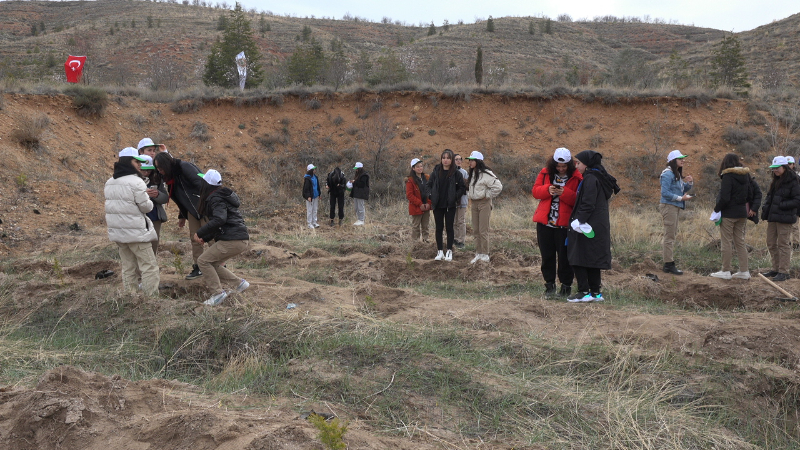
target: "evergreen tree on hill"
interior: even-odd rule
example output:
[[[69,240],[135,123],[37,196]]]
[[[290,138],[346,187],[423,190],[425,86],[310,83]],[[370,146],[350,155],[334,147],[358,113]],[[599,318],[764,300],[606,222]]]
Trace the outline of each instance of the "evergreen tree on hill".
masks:
[[[235,58],[237,54],[243,51],[247,59],[247,77],[245,87],[253,87],[262,83],[264,79],[263,69],[261,67],[261,55],[254,38],[253,31],[241,5],[237,2],[235,8],[230,13],[221,40],[216,41],[212,46],[206,63],[203,81],[206,85],[214,85],[224,87],[237,87],[239,78]]]

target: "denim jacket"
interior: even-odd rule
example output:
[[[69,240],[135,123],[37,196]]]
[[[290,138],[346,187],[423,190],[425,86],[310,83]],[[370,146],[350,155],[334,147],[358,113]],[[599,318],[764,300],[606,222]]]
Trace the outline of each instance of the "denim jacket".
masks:
[[[685,201],[678,200],[693,187],[693,183],[684,183],[682,179],[676,180],[674,174],[671,169],[668,167],[663,170],[660,177],[661,189],[661,196],[660,203],[662,203],[676,206],[682,209],[685,209]]]

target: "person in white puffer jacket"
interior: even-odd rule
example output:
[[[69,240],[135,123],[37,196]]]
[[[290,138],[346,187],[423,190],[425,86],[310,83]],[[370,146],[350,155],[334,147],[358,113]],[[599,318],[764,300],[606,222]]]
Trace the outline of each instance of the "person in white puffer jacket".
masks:
[[[136,148],[128,147],[119,152],[119,161],[114,164],[114,175],[105,183],[105,214],[109,239],[118,245],[122,269],[123,289],[128,292],[135,292],[138,286],[137,268],[141,276],[141,289],[146,295],[157,296],[160,279],[158,266],[151,242],[157,240],[158,236],[151,221],[146,214],[153,209],[153,204],[147,192],[147,188],[141,176],[140,166],[145,159],[139,156]]]
[[[472,207],[472,222],[473,232],[475,239],[476,255],[469,263],[474,264],[479,261],[489,262],[489,226],[492,207],[492,199],[498,196],[502,190],[502,184],[494,173],[485,165],[483,153],[474,150],[467,159],[469,160],[469,173],[468,194]]]

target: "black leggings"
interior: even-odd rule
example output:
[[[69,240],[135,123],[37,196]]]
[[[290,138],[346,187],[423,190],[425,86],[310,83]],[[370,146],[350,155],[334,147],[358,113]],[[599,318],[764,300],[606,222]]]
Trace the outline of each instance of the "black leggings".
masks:
[[[454,240],[454,223],[457,210],[456,206],[451,208],[442,208],[434,209],[433,212],[435,223],[435,236],[438,250],[443,250],[443,233],[446,227],[447,237],[447,249],[452,251]]]
[[[330,195],[330,200],[329,198],[330,206],[330,218],[332,221],[335,217],[336,206],[338,202],[339,214],[339,218],[340,220],[344,218],[344,210],[343,212],[345,196],[343,191],[342,193]]]
[[[571,286],[573,279],[573,270],[568,261],[566,244],[567,228],[563,227],[549,227],[537,222],[537,240],[542,259],[541,270],[543,276],[546,283],[555,283],[557,274],[560,282],[564,285]]]
[[[578,266],[572,266],[577,282],[579,292],[586,292],[597,293],[601,292],[601,269]]]

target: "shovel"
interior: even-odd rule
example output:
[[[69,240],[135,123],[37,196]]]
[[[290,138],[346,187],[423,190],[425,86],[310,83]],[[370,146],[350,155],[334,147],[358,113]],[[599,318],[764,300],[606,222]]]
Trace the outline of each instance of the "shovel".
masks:
[[[758,272],[758,276],[780,292],[787,297],[783,298],[777,298],[777,300],[787,302],[791,301],[792,302],[797,302],[798,298],[782,288],[775,283],[771,280],[770,280],[762,274]]]

